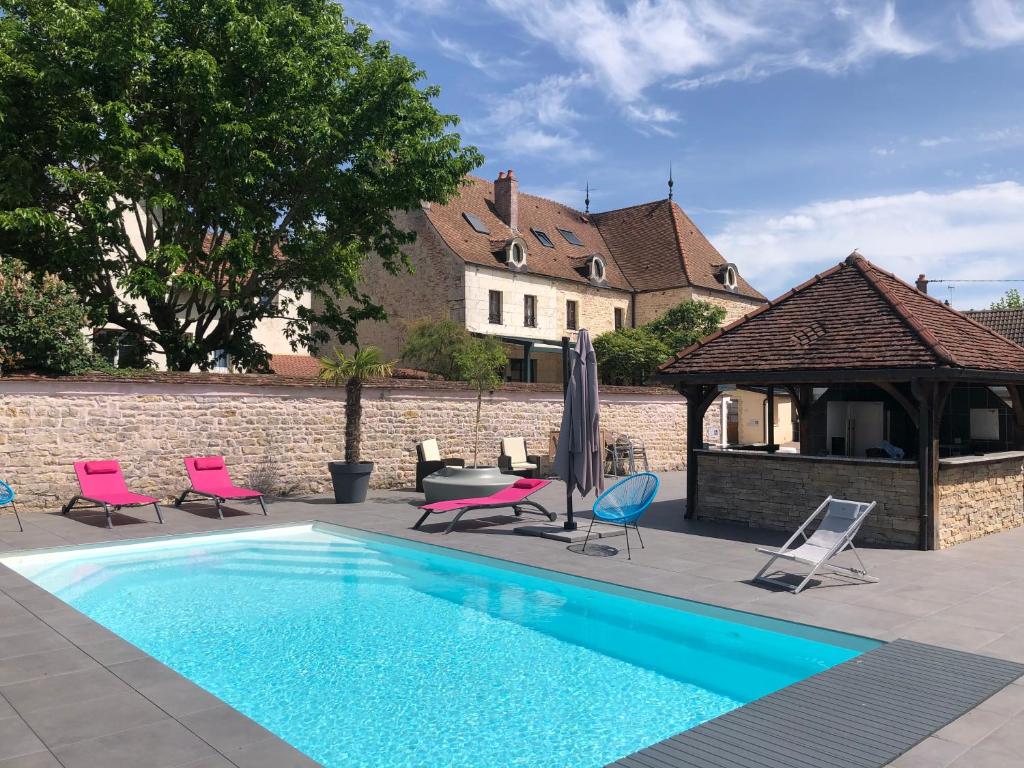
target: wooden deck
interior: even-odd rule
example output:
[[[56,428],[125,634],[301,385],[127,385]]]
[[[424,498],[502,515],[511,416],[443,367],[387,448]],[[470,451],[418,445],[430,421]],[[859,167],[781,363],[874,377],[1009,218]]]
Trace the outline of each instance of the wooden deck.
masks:
[[[1023,664],[899,639],[613,763],[614,768],[838,768],[880,768],[1023,675]]]

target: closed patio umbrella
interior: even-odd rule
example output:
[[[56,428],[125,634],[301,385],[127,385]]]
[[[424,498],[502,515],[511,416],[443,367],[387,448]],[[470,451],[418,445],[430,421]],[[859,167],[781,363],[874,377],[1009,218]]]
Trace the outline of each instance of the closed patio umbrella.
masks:
[[[582,328],[578,333],[575,348],[569,353],[569,375],[565,395],[563,416],[554,467],[556,475],[566,483],[567,503],[567,519],[564,528],[575,531],[576,525],[573,519],[572,493],[575,488],[584,496],[596,488],[598,492],[603,490],[603,459],[600,441],[598,377],[595,352],[587,330]]]

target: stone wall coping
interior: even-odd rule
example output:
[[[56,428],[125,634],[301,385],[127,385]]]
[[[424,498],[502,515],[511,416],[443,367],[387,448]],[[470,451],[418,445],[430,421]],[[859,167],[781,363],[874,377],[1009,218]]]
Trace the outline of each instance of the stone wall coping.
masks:
[[[76,375],[12,374],[0,377],[0,390],[7,384],[57,383],[70,385],[83,384],[151,384],[175,387],[269,387],[343,389],[320,381],[314,377],[288,376],[273,374],[249,374],[194,372],[148,371],[121,375],[116,375],[94,372]],[[464,382],[439,380],[391,378],[371,380],[366,383],[367,388],[387,390],[391,389],[465,392],[474,392]],[[675,389],[665,385],[637,386],[618,386],[609,385],[600,387],[601,394],[618,395],[678,396]],[[506,382],[495,392],[562,394],[562,384]]]
[[[896,467],[904,468],[917,467],[917,462],[904,460],[858,458],[835,456],[813,456],[796,453],[778,452],[771,454],[761,451],[752,451],[721,449],[704,449],[696,451],[699,454],[747,458],[768,461],[798,461],[838,464],[847,466]]]
[[[1019,463],[1024,461],[1024,451],[1007,451],[981,455],[973,455],[944,458],[940,460],[940,469],[974,465],[981,465],[998,463],[1003,462],[1011,462]]]

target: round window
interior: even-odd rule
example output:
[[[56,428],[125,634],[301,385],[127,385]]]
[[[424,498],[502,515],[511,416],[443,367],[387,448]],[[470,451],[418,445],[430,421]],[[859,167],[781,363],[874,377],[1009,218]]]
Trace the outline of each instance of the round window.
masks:
[[[599,258],[594,258],[591,267],[591,279],[595,281],[603,281],[605,278],[605,266],[603,260]]]
[[[525,250],[521,242],[514,241],[509,248],[509,262],[512,266],[519,267],[523,266],[525,263]]]
[[[725,269],[723,277],[723,282],[726,288],[733,290],[738,286],[738,277],[737,272],[734,266],[728,265]]]

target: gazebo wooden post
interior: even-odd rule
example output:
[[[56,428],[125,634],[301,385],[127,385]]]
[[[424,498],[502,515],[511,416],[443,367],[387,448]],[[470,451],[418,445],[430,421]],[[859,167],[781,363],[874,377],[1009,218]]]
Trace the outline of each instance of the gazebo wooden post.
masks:
[[[715,385],[680,385],[680,391],[687,399],[687,432],[686,455],[687,492],[685,519],[691,519],[695,516],[697,505],[697,493],[698,465],[696,453],[697,449],[703,447],[704,439],[703,423],[706,412],[719,393]]]
[[[1011,399],[1013,412],[1015,419],[1015,447],[1019,449],[1024,445],[1024,396],[1022,396],[1022,387],[1011,384],[1007,386]]]
[[[774,386],[770,384],[767,386],[766,403],[766,408],[767,412],[766,419],[766,424],[767,449],[768,453],[775,453],[777,449],[775,443],[775,431],[774,427],[775,405],[775,401]]]
[[[912,390],[918,402],[918,424],[919,510],[921,521],[919,544],[920,550],[933,550],[939,547],[938,504],[939,444],[941,419],[945,404],[952,387],[952,383],[938,383],[913,380]]]

